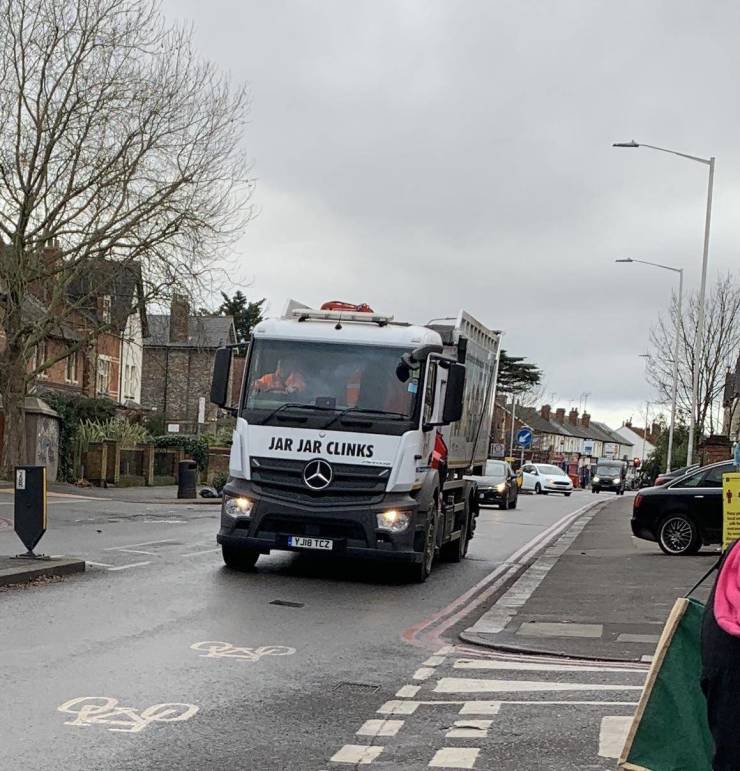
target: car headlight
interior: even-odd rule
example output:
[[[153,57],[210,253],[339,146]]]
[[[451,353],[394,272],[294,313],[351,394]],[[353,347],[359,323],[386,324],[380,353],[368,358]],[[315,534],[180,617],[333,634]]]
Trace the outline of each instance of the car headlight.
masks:
[[[226,498],[224,502],[224,512],[233,518],[250,516],[254,506],[254,501],[246,497],[241,496]]]
[[[598,482],[600,481],[600,477],[597,475],[595,476],[594,476],[592,481],[594,482]]]
[[[621,481],[621,479],[619,478],[614,478],[613,483],[615,484],[619,484]]]
[[[506,486],[505,481],[501,483],[497,484],[495,488],[497,492],[501,493],[505,491]]]
[[[408,527],[412,519],[412,512],[402,510],[392,509],[376,514],[377,524],[377,528],[394,533],[399,533],[405,531]]]

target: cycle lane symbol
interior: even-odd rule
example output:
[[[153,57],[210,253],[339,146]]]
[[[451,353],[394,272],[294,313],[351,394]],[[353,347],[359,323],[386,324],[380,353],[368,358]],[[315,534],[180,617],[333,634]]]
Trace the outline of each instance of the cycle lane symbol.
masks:
[[[286,646],[271,645],[254,648],[235,646],[230,643],[218,641],[202,641],[190,645],[191,649],[200,652],[200,657],[215,658],[232,658],[254,662],[265,656],[288,656],[296,653],[296,649]]]
[[[198,706],[185,703],[168,703],[156,704],[141,710],[132,707],[120,706],[118,700],[112,697],[94,697],[87,696],[73,698],[56,708],[60,712],[75,716],[73,719],[65,721],[65,725],[80,727],[88,727],[96,725],[105,726],[108,730],[116,732],[139,733],[153,723],[166,723],[181,722],[191,719],[199,710]]]

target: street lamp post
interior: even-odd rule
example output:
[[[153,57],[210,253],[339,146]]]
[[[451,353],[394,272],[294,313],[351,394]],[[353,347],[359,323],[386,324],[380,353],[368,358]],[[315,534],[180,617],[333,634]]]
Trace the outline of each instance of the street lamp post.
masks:
[[[667,153],[704,164],[709,167],[707,200],[705,222],[701,279],[698,306],[697,328],[694,346],[694,365],[692,369],[692,386],[691,407],[687,454],[687,466],[692,464],[695,437],[699,379],[699,369],[703,355],[703,344],[706,284],[713,189],[715,165],[715,157],[711,155],[709,159],[643,143],[637,143],[633,140],[629,142],[612,143],[614,147],[629,148],[636,148],[643,147]]]
[[[679,274],[679,284],[677,308],[677,316],[675,328],[673,359],[673,373],[671,403],[671,413],[666,468],[667,473],[671,471],[672,456],[677,406],[678,364],[682,315],[683,279],[684,269],[632,258],[615,259],[615,261],[621,263],[639,263],[671,271]]]

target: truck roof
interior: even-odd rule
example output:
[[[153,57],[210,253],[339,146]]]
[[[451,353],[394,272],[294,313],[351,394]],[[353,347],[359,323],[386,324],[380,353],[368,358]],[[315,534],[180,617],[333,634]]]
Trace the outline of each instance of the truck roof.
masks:
[[[273,318],[262,321],[253,328],[253,339],[264,338],[339,343],[353,343],[413,349],[428,344],[441,344],[442,340],[438,332],[422,326],[390,323],[382,326],[375,323],[344,320],[337,330],[337,320],[311,319],[300,321],[296,319]]]

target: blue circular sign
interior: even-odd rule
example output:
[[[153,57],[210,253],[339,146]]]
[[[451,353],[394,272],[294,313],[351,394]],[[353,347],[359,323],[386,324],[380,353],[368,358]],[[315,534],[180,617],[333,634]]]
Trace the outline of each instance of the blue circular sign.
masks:
[[[532,432],[531,428],[527,427],[523,427],[517,432],[516,439],[517,445],[524,448],[530,448],[532,441]]]

